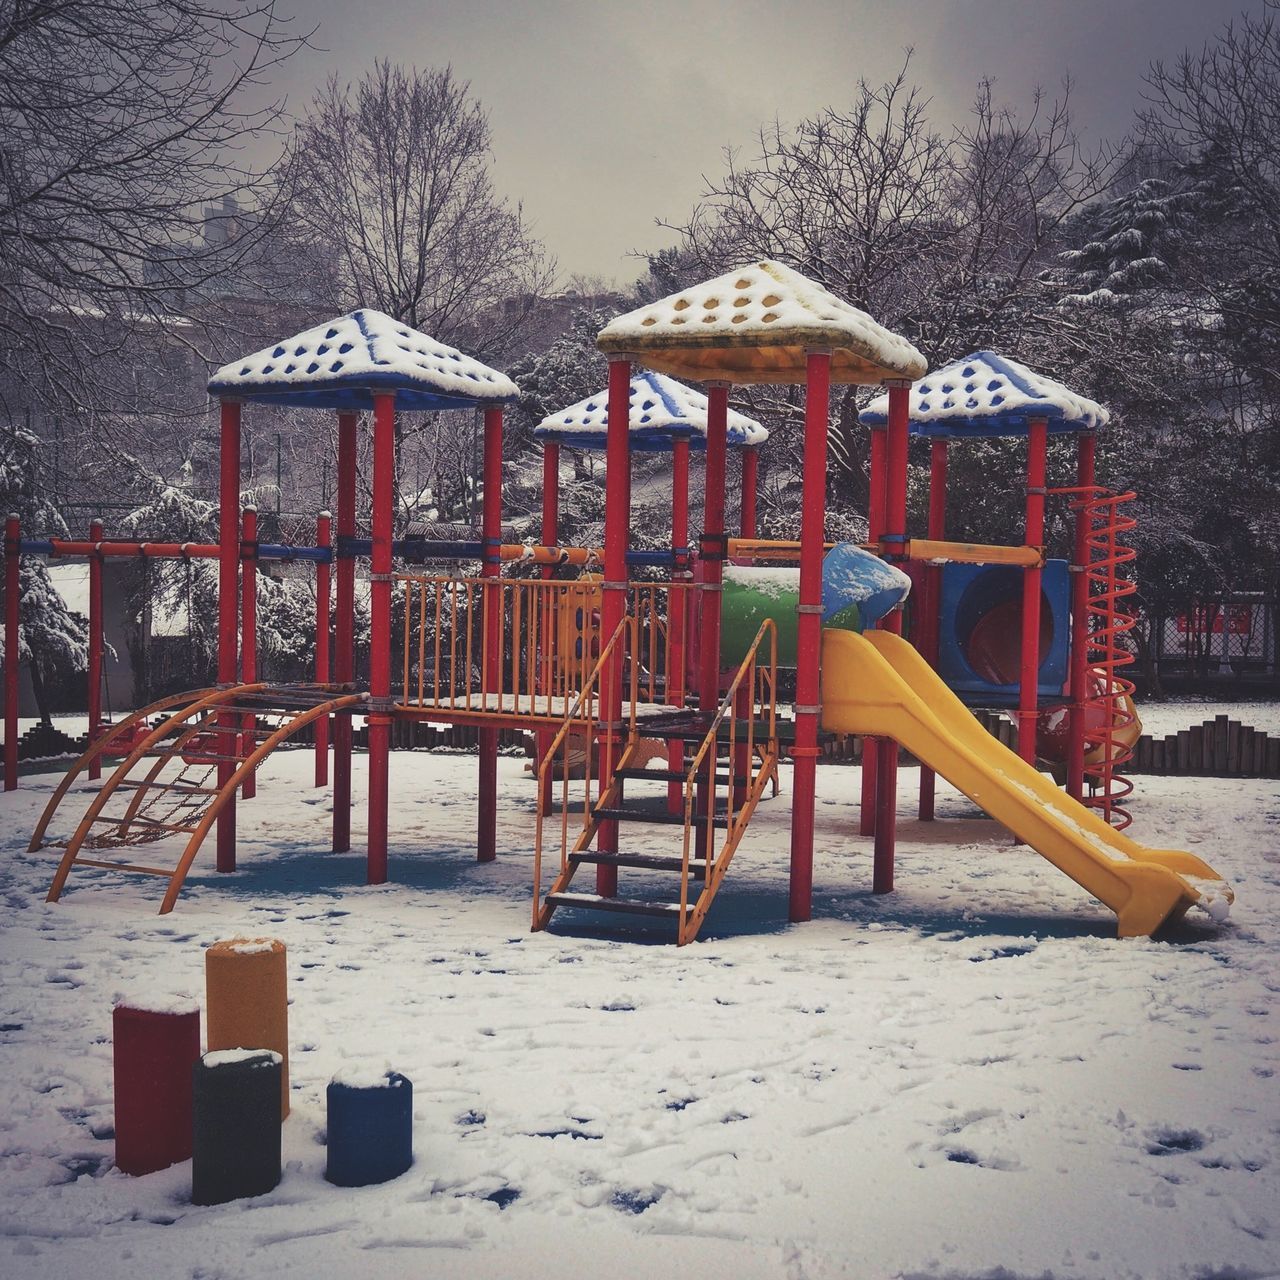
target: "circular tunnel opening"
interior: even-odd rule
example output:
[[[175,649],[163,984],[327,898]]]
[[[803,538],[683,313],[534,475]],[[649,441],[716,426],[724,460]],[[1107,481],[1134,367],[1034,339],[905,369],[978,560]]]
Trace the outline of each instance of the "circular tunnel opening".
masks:
[[[1023,572],[1013,566],[989,570],[975,578],[964,591],[956,610],[956,632],[964,658],[979,678],[993,685],[1016,685],[1020,679]],[[1042,588],[1040,598],[1039,650],[1043,667],[1053,646],[1055,627],[1050,601]]]

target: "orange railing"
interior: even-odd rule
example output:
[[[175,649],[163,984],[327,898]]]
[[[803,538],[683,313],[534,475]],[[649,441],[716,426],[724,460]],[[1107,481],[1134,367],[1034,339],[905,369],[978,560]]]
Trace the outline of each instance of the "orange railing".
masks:
[[[488,579],[402,575],[403,630],[402,685],[398,702],[403,708],[497,715],[537,722],[562,721],[572,700],[583,690],[601,652],[600,617],[604,585],[598,580]],[[629,585],[627,615],[636,621],[636,639],[628,648],[628,660],[637,667],[636,694],[644,703],[683,700],[691,617],[692,583],[637,583]],[[500,651],[495,660],[489,652],[491,628],[483,626],[485,609],[501,609]]]
[[[679,911],[679,943],[684,944],[696,935],[767,782],[776,772],[778,749],[776,704],[777,628],[772,620],[764,621],[721,700],[719,707],[687,769],[684,785],[684,823]],[[725,804],[722,810],[717,805],[717,770],[723,753],[727,758],[729,777],[724,786]],[[691,909],[689,901],[691,865],[697,874],[697,902]],[[691,864],[691,855],[696,851],[696,865]]]
[[[631,658],[637,646],[637,618],[625,615],[609,638],[541,761],[538,772],[538,795],[550,795],[552,784],[559,782],[560,879],[568,876],[572,829],[574,850],[588,842],[597,825],[592,810],[607,801],[616,788],[615,771],[624,764],[637,739],[640,665]],[[601,695],[619,666],[630,665],[629,692],[630,705],[624,742],[621,724],[600,721]],[[549,913],[542,905],[542,873],[545,815],[539,804],[535,832],[534,865],[534,929],[544,927]],[[571,798],[571,781],[580,781],[582,788],[580,805]],[[579,813],[581,820],[571,825],[571,813]]]
[[[643,662],[635,658],[646,649],[639,618],[633,614],[622,618],[543,757],[538,772],[538,793],[549,795],[558,783],[559,793],[549,815],[540,804],[535,832],[533,928],[545,928],[556,906],[549,899],[566,889],[606,818],[618,820],[612,812],[621,795],[620,772],[629,766],[639,741]],[[777,634],[773,620],[763,622],[705,731],[684,776],[683,848],[678,909],[679,942],[688,942],[697,934],[766,784],[776,776],[778,749],[776,704]],[[610,680],[620,673],[630,671],[623,693],[631,708],[618,722],[601,720],[601,697]],[[551,895],[542,892],[547,816],[558,824],[559,856]],[[718,804],[718,766],[726,756],[731,775],[725,783],[725,805]],[[696,874],[695,903],[690,904],[690,873]],[[572,791],[571,782],[581,786],[580,795]]]

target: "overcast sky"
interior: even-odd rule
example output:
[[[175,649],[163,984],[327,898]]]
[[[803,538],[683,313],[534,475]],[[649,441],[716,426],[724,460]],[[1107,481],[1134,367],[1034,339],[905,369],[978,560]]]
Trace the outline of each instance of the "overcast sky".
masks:
[[[1087,140],[1119,136],[1129,128],[1147,64],[1201,45],[1250,0],[665,0],[294,0],[292,10],[303,24],[319,23],[315,49],[298,55],[283,77],[291,111],[299,112],[330,72],[354,80],[380,56],[419,66],[451,65],[487,109],[493,130],[495,184],[507,197],[521,201],[537,233],[558,260],[562,278],[577,272],[630,281],[642,267],[631,255],[674,242],[653,219],[681,220],[699,197],[702,174],[720,173],[725,145],[749,149],[760,124],[776,117],[790,124],[826,106],[846,105],[859,77],[876,84],[896,73],[908,46],[913,46],[912,77],[929,91],[939,124],[963,117],[980,77],[994,77],[999,100],[1025,110],[1037,83],[1055,91],[1069,73],[1077,123]]]

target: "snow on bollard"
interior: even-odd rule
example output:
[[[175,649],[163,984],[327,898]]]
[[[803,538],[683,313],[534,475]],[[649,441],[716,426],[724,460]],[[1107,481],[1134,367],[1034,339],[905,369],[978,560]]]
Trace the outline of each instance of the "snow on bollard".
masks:
[[[200,1055],[200,1017],[198,1003],[188,996],[164,998],[121,998],[113,1008],[113,1046],[115,1165],[124,1173],[137,1176],[153,1172],[189,1158],[192,1152],[192,1070]]]
[[[288,1033],[286,947],[280,940],[264,938],[217,941],[206,950],[207,1041],[209,1050],[254,1046],[272,1050],[281,1056],[281,1120],[289,1115]]]
[[[281,1173],[281,1055],[273,1050],[236,1048],[206,1053],[193,1068],[193,1115],[192,1202],[198,1205],[220,1204],[238,1198],[265,1194],[279,1184]]]
[[[412,1138],[412,1084],[405,1076],[389,1069],[371,1070],[367,1069],[343,1071],[334,1076],[327,1089],[327,1179],[338,1186],[361,1186],[386,1182],[404,1173],[413,1163]]]

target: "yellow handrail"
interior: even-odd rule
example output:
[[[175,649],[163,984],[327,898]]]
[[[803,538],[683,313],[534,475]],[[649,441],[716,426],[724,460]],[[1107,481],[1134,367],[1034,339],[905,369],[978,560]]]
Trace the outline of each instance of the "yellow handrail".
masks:
[[[591,826],[593,769],[593,749],[598,731],[598,690],[606,670],[611,665],[616,651],[620,662],[627,652],[627,640],[634,653],[636,629],[635,616],[624,615],[615,628],[543,757],[537,776],[537,795],[549,794],[549,772],[563,750],[561,806],[561,872],[566,869],[568,861],[569,763],[567,744],[576,725],[585,742],[583,831]],[[541,909],[541,899],[544,815],[539,804],[535,829],[533,924],[538,928]],[[629,720],[629,741],[635,740],[638,667],[633,660],[631,674],[631,704]],[[611,775],[621,762],[612,758],[613,738],[617,726],[611,723],[606,726],[605,755]],[[602,769],[601,781],[607,785]]]
[[[709,756],[709,775],[705,788],[705,834],[700,833],[703,884],[712,888],[727,866],[727,857],[731,857],[758,794],[753,795],[759,782],[776,767],[777,747],[776,697],[777,629],[773,620],[767,618],[760,626],[723,697],[703,739],[687,769],[684,787],[684,828],[679,907],[679,927],[681,942],[688,939],[688,890],[691,836],[695,833],[694,803],[699,771]],[[727,791],[725,840],[718,851],[715,842],[715,776],[718,734],[726,716],[730,716],[728,749],[730,774]],[[745,800],[735,822],[735,798],[737,794],[737,716],[732,714],[744,681],[751,696],[747,719]],[[758,707],[768,715],[768,746],[757,769],[755,731]],[[756,658],[766,635],[769,639],[769,666],[761,667]],[[761,688],[757,702],[756,687],[758,678]],[[766,673],[768,692],[764,689]]]

